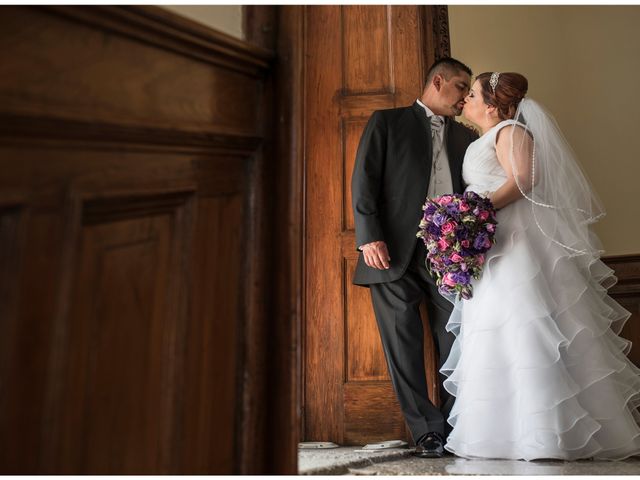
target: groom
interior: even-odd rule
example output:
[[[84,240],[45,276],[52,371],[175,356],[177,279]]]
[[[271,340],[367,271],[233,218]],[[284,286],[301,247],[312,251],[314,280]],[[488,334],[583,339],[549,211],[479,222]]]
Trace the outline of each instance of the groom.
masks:
[[[463,193],[462,162],[467,147],[478,135],[452,118],[460,114],[470,87],[472,71],[466,65],[452,58],[443,58],[430,67],[422,96],[412,106],[378,111],[373,113],[362,135],[357,152],[352,179],[352,204],[354,212],[357,248],[360,252],[353,284],[369,287],[390,376],[403,413],[417,447],[415,455],[423,457],[441,457],[444,453],[445,438],[450,429],[447,421],[454,399],[442,386],[442,375],[440,379],[440,397],[442,406],[439,410],[428,400],[423,351],[423,330],[419,309],[420,302],[426,297],[430,328],[439,357],[439,369],[448,356],[455,336],[444,329],[453,306],[439,295],[434,281],[425,266],[426,250],[421,240],[416,239],[425,198],[454,192]]]

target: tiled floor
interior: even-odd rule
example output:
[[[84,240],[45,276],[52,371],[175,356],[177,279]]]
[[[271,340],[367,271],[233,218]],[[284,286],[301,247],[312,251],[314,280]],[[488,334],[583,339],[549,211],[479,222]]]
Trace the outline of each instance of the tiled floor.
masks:
[[[467,460],[452,456],[439,459],[424,459],[413,457],[410,449],[390,449],[382,452],[360,453],[354,452],[361,447],[341,447],[336,449],[320,450],[300,450],[299,455],[299,470],[301,474],[308,474],[397,475],[640,475],[640,457],[619,462],[587,461],[566,462],[560,461],[537,461],[533,462],[496,460]]]

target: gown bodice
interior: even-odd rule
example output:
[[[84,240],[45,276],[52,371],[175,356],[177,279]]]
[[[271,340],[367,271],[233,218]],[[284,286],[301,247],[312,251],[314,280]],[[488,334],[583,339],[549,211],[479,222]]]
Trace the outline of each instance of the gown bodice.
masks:
[[[497,158],[495,145],[498,133],[505,126],[519,123],[513,120],[506,120],[499,123],[490,129],[478,139],[470,144],[465,154],[462,171],[464,181],[467,186],[466,191],[473,191],[481,194],[488,191],[494,191],[498,188],[507,180],[507,176],[505,172]]]

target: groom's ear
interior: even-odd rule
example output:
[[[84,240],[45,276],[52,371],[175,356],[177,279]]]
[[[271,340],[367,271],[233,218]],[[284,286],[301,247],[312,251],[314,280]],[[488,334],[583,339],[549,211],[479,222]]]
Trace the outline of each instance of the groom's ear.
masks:
[[[439,91],[440,90],[442,86],[443,80],[442,76],[439,74],[435,74],[437,75],[434,75],[432,82],[437,91]]]

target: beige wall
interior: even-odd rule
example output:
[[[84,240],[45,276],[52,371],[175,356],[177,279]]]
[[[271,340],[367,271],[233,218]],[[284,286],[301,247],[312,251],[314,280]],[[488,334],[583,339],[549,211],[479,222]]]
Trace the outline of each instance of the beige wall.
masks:
[[[244,39],[242,24],[242,5],[178,5],[176,6],[165,6],[161,7],[173,12],[201,23],[207,26],[223,32],[240,39]]]
[[[478,74],[487,71],[518,71],[529,79],[529,96],[537,100],[553,112],[607,209],[607,215],[594,229],[603,242],[607,255],[631,253],[640,254],[640,215],[638,211],[640,187],[640,116],[640,6],[449,6],[452,55],[466,63]]]

